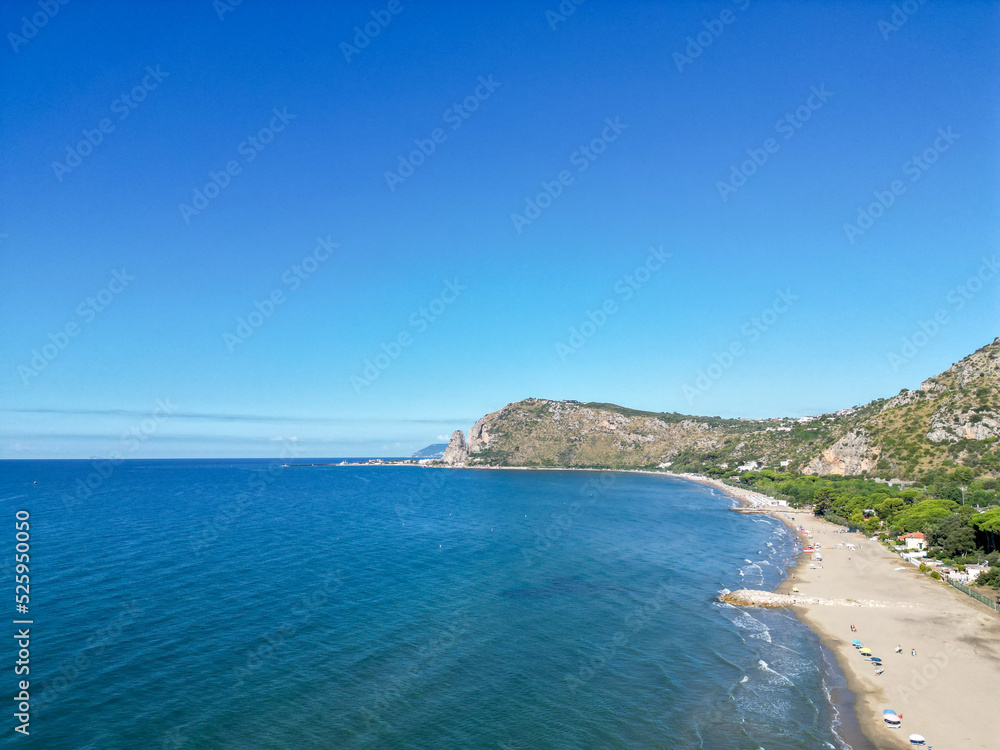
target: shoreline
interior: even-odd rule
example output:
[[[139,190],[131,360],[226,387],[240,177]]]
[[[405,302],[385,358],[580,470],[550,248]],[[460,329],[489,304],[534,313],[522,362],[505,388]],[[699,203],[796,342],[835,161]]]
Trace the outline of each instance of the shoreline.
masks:
[[[862,687],[851,675],[847,665],[837,656],[834,639],[798,614],[797,608],[791,608],[794,615],[817,639],[820,645],[827,698],[835,710],[836,718],[833,730],[852,750],[893,750],[897,745],[880,744],[873,732],[864,730],[861,709],[863,701],[859,691]],[[797,522],[787,514],[801,513],[814,519],[812,512],[798,510],[775,504],[770,496],[751,490],[735,487],[707,476],[688,473],[631,469],[606,469],[555,467],[430,467],[531,471],[607,471],[664,476],[709,486],[737,502],[731,511],[736,512],[739,507],[756,509],[782,523],[787,527],[793,541],[800,542]],[[785,576],[775,588],[775,592],[789,591],[793,587],[788,581],[808,554],[800,550],[791,561]]]
[[[533,471],[605,471],[666,476],[707,485],[736,500],[740,508],[751,508],[786,525],[796,539],[801,540],[799,524],[823,555],[822,563],[813,563],[801,551],[774,592],[782,594],[803,586],[802,594],[823,599],[874,600],[886,604],[878,607],[835,607],[798,604],[788,607],[831,654],[853,700],[834,700],[834,686],[828,686],[829,699],[838,712],[837,733],[850,744],[848,737],[856,731],[877,750],[913,747],[907,739],[910,734],[922,734],[929,745],[977,750],[996,750],[996,739],[985,720],[994,708],[996,686],[1000,684],[1000,615],[944,583],[934,581],[876,541],[798,509],[776,505],[768,495],[726,484],[708,476],[659,470],[552,467],[439,466],[403,464],[426,468]],[[853,638],[862,639],[883,662],[884,673],[876,676],[874,666],[850,644]],[[895,709],[904,720],[901,729],[889,730],[882,720],[882,709]],[[895,653],[895,645],[903,645],[903,654]],[[919,656],[910,656],[911,647]]]
[[[928,744],[975,750],[993,750],[997,741],[983,720],[993,708],[992,692],[1000,682],[1000,616],[944,583],[934,581],[876,541],[802,510],[766,504],[770,498],[754,491],[733,488],[709,477],[674,475],[717,488],[742,502],[753,503],[764,513],[784,523],[797,538],[800,523],[819,550],[822,546],[822,564],[810,569],[809,554],[801,551],[774,592],[783,594],[801,586],[803,594],[825,598],[873,599],[886,601],[886,608],[849,608],[802,605],[788,607],[795,616],[813,632],[833,656],[849,691],[857,730],[878,750],[912,747],[906,738],[915,733],[925,736]],[[856,638],[865,642],[886,666],[882,676],[850,643]],[[890,731],[882,720],[882,711],[890,707],[904,716],[902,728]],[[903,654],[895,654],[895,645],[905,645]],[[917,658],[910,656],[909,648],[916,648]]]
[[[795,539],[822,547],[823,563],[811,563],[806,552],[800,551],[774,592],[789,593],[793,587],[802,587],[802,593],[827,599],[881,600],[886,607],[837,607],[797,605],[788,608],[818,639],[835,661],[823,667],[836,670],[828,687],[829,699],[838,712],[837,734],[854,748],[863,739],[878,750],[913,747],[907,739],[911,733],[926,736],[928,745],[976,750],[996,750],[996,738],[983,718],[993,715],[995,686],[1000,685],[1000,616],[944,583],[935,582],[876,541],[799,509],[776,505],[768,495],[736,487],[703,475],[648,470],[522,467],[474,467],[517,470],[610,471],[661,475],[707,485],[734,499],[742,508],[752,508],[785,524]],[[866,643],[884,661],[885,673],[876,676],[874,666],[850,644],[856,638]],[[882,709],[896,709],[904,718],[901,729],[889,730],[882,719]],[[835,699],[835,692],[846,691],[850,697]],[[904,645],[904,654],[895,654],[895,645]],[[800,524],[806,529],[806,540],[798,530]],[[909,656],[910,648],[916,649],[918,657]],[[836,685],[841,678],[847,687]]]

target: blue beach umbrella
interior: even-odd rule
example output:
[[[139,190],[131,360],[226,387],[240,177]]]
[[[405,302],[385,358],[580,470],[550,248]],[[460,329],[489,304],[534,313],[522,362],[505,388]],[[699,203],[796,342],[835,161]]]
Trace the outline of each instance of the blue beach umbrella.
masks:
[[[882,661],[881,658],[875,657],[871,657],[870,661],[874,662],[879,663]]]
[[[851,643],[856,647],[860,647],[864,644],[858,640],[852,640]]]

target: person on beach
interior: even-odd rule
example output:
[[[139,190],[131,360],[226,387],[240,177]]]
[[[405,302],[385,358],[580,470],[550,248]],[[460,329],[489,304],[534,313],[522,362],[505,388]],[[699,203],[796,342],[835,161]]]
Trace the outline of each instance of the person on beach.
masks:
[[[915,649],[911,649],[911,655],[915,657],[916,656],[916,652]]]
[[[901,645],[897,645],[896,649],[896,653],[902,653],[902,649]]]

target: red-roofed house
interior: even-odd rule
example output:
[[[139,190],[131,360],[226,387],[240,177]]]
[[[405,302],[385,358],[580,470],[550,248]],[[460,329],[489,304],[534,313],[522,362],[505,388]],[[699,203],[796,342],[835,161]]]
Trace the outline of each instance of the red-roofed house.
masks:
[[[925,550],[926,546],[926,542],[925,535],[920,532],[912,532],[899,537],[899,541],[904,542],[907,549],[910,550]]]

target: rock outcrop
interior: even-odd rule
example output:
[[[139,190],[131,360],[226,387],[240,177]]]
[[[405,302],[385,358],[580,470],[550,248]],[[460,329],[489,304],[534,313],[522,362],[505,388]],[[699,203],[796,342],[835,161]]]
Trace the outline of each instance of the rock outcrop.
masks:
[[[944,442],[953,442],[961,439],[972,440],[984,440],[988,438],[1000,436],[1000,415],[991,412],[945,413],[937,412],[933,417],[930,428],[926,436],[929,441],[937,443]]]
[[[828,599],[804,596],[797,594],[780,594],[770,591],[741,589],[735,591],[723,593],[718,597],[719,601],[738,606],[769,608],[778,608],[792,606],[814,605],[833,606],[873,607],[884,607],[886,603],[870,600]]]
[[[465,464],[469,456],[469,450],[462,430],[456,430],[451,436],[442,460],[445,464],[454,465]]]
[[[470,454],[476,454],[488,449],[491,441],[491,435],[489,431],[489,422],[491,415],[487,415],[478,420],[473,426],[469,433],[468,448]]]
[[[849,432],[811,461],[803,470],[804,474],[835,475],[856,475],[873,470],[878,462],[878,451],[872,448],[863,429]]]

